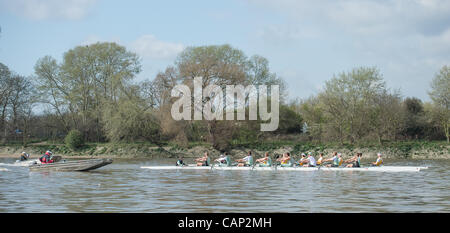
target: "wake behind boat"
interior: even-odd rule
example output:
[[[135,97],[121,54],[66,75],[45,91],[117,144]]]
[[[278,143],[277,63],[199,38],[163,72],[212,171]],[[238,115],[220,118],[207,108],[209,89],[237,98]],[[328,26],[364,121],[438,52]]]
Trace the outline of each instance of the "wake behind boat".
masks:
[[[17,160],[16,162],[12,163],[0,163],[0,166],[4,166],[21,167],[27,167],[32,165],[35,164],[42,163],[37,159],[32,159],[34,160],[21,161]]]

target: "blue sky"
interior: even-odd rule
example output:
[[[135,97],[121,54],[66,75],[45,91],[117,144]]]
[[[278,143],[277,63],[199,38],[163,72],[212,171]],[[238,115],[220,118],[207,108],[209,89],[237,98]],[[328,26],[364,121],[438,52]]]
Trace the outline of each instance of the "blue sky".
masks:
[[[153,79],[158,71],[162,71],[173,62],[177,54],[187,46],[223,44],[227,43],[243,51],[249,56],[256,54],[264,56],[269,60],[271,69],[286,80],[290,97],[307,97],[318,92],[326,80],[341,72],[360,66],[375,66],[379,68],[389,88],[400,89],[404,96],[416,96],[428,102],[429,82],[443,65],[450,65],[450,1],[444,0],[318,0],[314,1],[298,0],[248,0],[208,1],[204,0],[180,1],[147,1],[85,0],[0,0],[0,61],[19,74],[32,76],[35,63],[41,56],[50,55],[61,61],[63,53],[76,46],[103,41],[114,41],[139,54],[142,59],[143,70],[136,80]]]

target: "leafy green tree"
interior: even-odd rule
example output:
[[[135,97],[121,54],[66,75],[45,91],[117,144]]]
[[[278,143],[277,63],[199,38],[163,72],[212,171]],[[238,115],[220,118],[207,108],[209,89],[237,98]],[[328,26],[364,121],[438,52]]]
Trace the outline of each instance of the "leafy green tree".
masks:
[[[383,137],[393,140],[397,140],[397,136],[404,128],[405,111],[402,106],[402,101],[399,90],[392,93],[386,89],[377,94],[373,99],[373,105],[371,108],[367,122],[370,128],[370,131],[374,133],[374,134],[381,145]]]
[[[406,98],[404,101],[405,115],[406,119],[404,120],[405,122],[405,135],[410,138],[414,138],[417,139],[423,136],[424,130],[424,119],[423,121],[424,114],[424,110],[422,101],[417,98],[413,97],[411,98]]]
[[[9,103],[10,99],[11,91],[10,85],[11,87],[11,72],[7,66],[2,63],[0,63],[0,130],[5,131],[6,123],[7,111],[7,107]]]
[[[38,89],[42,98],[42,102],[48,103],[59,117],[67,129],[75,127],[81,131],[85,138],[98,141],[102,138],[102,112],[103,107],[112,104],[117,104],[124,91],[128,88],[133,78],[141,71],[141,67],[139,57],[134,53],[127,51],[125,47],[112,43],[98,43],[86,46],[78,46],[70,50],[65,53],[61,64],[58,64],[55,59],[47,56],[38,60],[35,66],[35,72],[37,77]]]
[[[283,84],[282,79],[270,72],[267,59],[256,55],[248,59],[244,52],[229,45],[221,45],[189,47],[179,54],[175,62],[177,72],[179,81],[191,87],[191,93],[193,93],[193,81],[195,77],[202,77],[202,88],[212,84],[216,85],[224,89],[226,85],[241,85],[246,86],[250,84],[259,85]],[[219,123],[217,120],[209,120],[204,123],[206,126],[206,136],[213,145],[220,145],[221,148],[226,148],[225,143],[231,141],[236,122],[227,120]],[[197,110],[201,111],[209,99],[215,98],[215,95],[203,98],[200,103],[196,103],[195,106],[202,106]],[[224,113],[226,108],[234,107],[234,101],[227,101],[222,110]],[[221,143],[217,143],[220,139]]]
[[[300,102],[296,104],[299,106],[299,112],[304,121],[304,122],[308,124],[308,133],[312,140],[316,140],[320,142],[323,140],[324,135],[326,132],[327,125],[329,121],[326,113],[324,109],[325,106],[320,102],[319,98],[315,97],[316,96],[312,96],[307,99]]]
[[[340,142],[343,143],[346,138],[353,142],[357,141],[365,135],[367,131],[367,124],[366,120],[369,116],[372,99],[385,88],[385,84],[377,68],[359,67],[347,73],[341,73],[325,83],[324,89],[319,95],[320,100],[324,105],[324,110],[329,116],[332,126],[337,133]]]
[[[84,140],[83,136],[80,131],[76,130],[72,130],[66,135],[65,140],[65,142],[66,146],[73,150],[75,150],[81,148],[84,144]]]
[[[284,119],[280,122],[279,127],[276,131],[276,133],[285,134],[293,134],[297,133],[298,134],[302,132],[303,122],[301,115],[300,115],[286,105],[281,105],[280,108],[280,119]]]
[[[440,126],[444,132],[448,142],[450,143],[450,66],[444,66],[434,78],[431,84],[431,91],[428,93],[433,102],[435,107],[434,111],[435,115],[438,120]]]
[[[131,141],[142,140],[158,143],[160,140],[160,124],[154,110],[148,107],[146,103],[138,96],[133,96],[131,93],[129,96],[120,98],[117,103],[108,103],[103,110],[103,118],[104,130],[108,139],[113,142],[124,141],[133,142]]]

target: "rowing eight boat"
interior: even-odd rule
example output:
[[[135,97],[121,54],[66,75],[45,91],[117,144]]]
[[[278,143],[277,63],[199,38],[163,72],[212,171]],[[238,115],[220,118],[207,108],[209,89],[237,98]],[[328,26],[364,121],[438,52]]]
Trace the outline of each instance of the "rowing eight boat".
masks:
[[[319,171],[317,170],[326,171],[366,171],[389,172],[417,172],[423,169],[428,169],[428,167],[397,166],[390,166],[368,167],[349,168],[341,167],[281,167],[277,166],[271,167],[260,167],[256,166],[254,167],[218,166],[143,166],[142,169],[159,170],[245,170],[268,171]]]

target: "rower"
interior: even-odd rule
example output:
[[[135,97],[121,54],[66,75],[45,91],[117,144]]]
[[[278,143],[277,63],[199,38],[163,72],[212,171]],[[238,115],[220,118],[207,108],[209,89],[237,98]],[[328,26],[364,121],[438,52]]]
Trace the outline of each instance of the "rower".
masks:
[[[337,157],[337,152],[333,152],[333,157],[330,157],[332,158],[322,160],[321,164],[325,162],[330,162],[334,161]]]
[[[343,164],[343,160],[342,155],[341,153],[338,153],[338,166],[341,166]]]
[[[362,156],[362,153],[357,153],[355,156],[345,161],[345,163],[350,163],[345,167],[360,167],[361,165],[360,160]]]
[[[235,160],[238,162],[238,166],[240,167],[245,166],[253,166],[253,157],[251,151],[248,151],[248,152],[247,156],[242,159]]]
[[[329,159],[324,160],[323,162],[332,161],[332,164],[326,166],[331,167],[340,167],[338,166],[342,165],[343,160],[342,157],[341,153],[334,152],[333,157]]]
[[[177,166],[185,166],[187,165],[183,162],[183,158],[185,157],[182,156],[177,160],[176,165]]]
[[[268,152],[266,152],[264,157],[256,160],[257,163],[259,163],[259,167],[271,167],[272,165],[272,161],[271,157],[270,157]]]
[[[383,163],[382,154],[380,153],[377,154],[378,157],[375,163],[374,161],[372,164],[372,166],[381,166]]]
[[[43,163],[52,163],[55,161],[52,158],[53,153],[49,150],[44,154],[44,155],[39,158],[40,162]]]
[[[308,163],[307,162],[306,154],[302,153],[301,156],[301,158],[298,162],[300,166],[302,166]]]
[[[203,157],[202,157],[195,159],[195,162],[197,162],[197,166],[209,166],[210,164],[210,159],[208,155],[208,152],[205,152]]]
[[[308,158],[306,160],[307,164],[303,165],[305,167],[316,167],[317,165],[315,158],[313,157],[311,152],[308,153]]]
[[[217,162],[219,162],[219,166],[231,166],[231,159],[227,152],[225,152],[221,157],[215,160]]]
[[[20,157],[20,161],[25,161],[29,159],[29,154],[25,152],[22,152]]]
[[[322,163],[323,157],[323,153],[320,153],[319,158],[316,163],[317,165],[321,165]]]
[[[280,166],[283,167],[292,167],[294,163],[292,161],[292,157],[291,159],[290,154],[291,153],[288,152],[284,153],[282,158],[277,159],[277,161],[280,161],[281,162]]]

